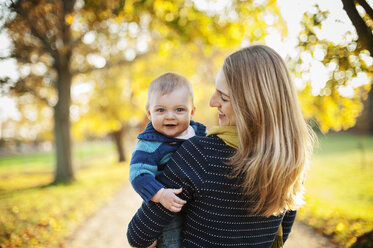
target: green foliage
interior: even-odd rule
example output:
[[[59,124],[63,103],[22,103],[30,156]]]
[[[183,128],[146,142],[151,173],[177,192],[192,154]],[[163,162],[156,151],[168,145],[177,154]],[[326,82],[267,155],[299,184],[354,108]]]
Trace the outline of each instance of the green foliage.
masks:
[[[92,156],[93,152],[97,155],[91,160],[83,160],[86,167],[77,173],[78,182],[71,184],[50,184],[53,180],[53,175],[49,171],[51,159],[51,154],[38,154],[30,156],[30,163],[22,163],[28,158],[23,156],[23,161],[14,156],[1,160],[6,161],[7,165],[1,164],[0,169],[0,213],[0,246],[4,248],[17,247],[60,247],[68,236],[92,213],[98,209],[115,191],[121,185],[128,180],[128,166],[118,165],[114,162],[112,146],[100,146],[106,150],[99,152],[94,148],[89,152],[92,147],[86,146],[78,152],[83,157]],[[33,167],[39,163],[38,169],[29,171],[29,167]],[[18,169],[14,171],[8,171],[13,167]],[[101,158],[96,156],[101,154]]]
[[[332,240],[349,248],[356,241],[357,237],[372,230],[373,222],[373,213],[372,209],[373,199],[373,136],[331,135],[320,137],[320,146],[313,158],[306,182],[306,206],[299,211],[299,218],[308,224],[314,227],[333,239]]]

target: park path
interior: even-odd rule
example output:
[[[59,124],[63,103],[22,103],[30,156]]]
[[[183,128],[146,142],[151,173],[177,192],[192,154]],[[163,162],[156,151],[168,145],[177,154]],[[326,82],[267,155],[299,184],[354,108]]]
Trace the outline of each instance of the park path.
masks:
[[[103,206],[94,214],[85,221],[71,237],[67,239],[64,247],[69,248],[126,248],[130,247],[126,238],[127,225],[141,203],[141,198],[137,195],[129,184],[125,184],[114,196],[108,203]],[[301,223],[296,222],[288,240],[285,245],[285,248],[334,248],[334,246],[324,237],[314,232],[312,229]]]

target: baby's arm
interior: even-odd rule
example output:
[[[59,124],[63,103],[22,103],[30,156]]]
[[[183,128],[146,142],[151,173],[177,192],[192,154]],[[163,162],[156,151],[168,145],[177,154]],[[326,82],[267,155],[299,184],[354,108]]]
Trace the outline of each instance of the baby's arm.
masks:
[[[156,174],[158,173],[157,158],[151,151],[155,149],[152,147],[157,145],[157,143],[143,140],[139,140],[133,153],[130,164],[130,172],[129,179],[133,187],[137,193],[141,196],[144,201],[149,202],[152,197],[164,186],[155,179]]]
[[[154,178],[158,171],[157,161],[160,161],[156,153],[152,153],[155,149],[159,143],[143,140],[139,140],[134,151],[131,159],[130,168],[130,180],[133,187],[138,194],[142,197],[145,202],[149,202],[150,200],[154,202],[161,203],[164,207],[173,212],[179,212],[183,206],[186,202],[175,195],[181,193],[182,189],[165,189],[163,185]]]
[[[131,182],[132,185],[134,189],[141,197],[145,202],[149,202],[154,195],[160,190],[165,187],[163,185],[156,180],[154,176],[150,174],[144,173],[134,178]]]
[[[159,202],[160,203],[166,208],[172,212],[180,212],[182,207],[186,202],[175,195],[182,192],[182,188],[177,189],[161,188],[151,199],[151,201],[158,203]]]

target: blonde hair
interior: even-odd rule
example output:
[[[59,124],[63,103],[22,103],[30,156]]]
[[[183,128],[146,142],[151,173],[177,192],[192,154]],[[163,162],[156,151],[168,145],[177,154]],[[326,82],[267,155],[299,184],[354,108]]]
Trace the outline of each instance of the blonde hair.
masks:
[[[151,98],[155,96],[157,94],[164,95],[169,93],[178,88],[180,88],[184,87],[188,92],[191,99],[192,106],[194,106],[194,97],[193,88],[191,84],[188,79],[181,75],[176,73],[170,72],[163,74],[152,81],[148,88],[148,92],[146,105],[146,109],[149,109],[149,105]]]
[[[284,61],[273,49],[262,45],[257,45],[239,50],[227,57],[224,62],[223,69],[236,119],[236,124],[238,131],[239,147],[229,163],[234,166],[234,176],[243,177],[243,190],[247,196],[254,200],[252,208],[253,213],[266,216],[277,215],[288,209],[296,210],[303,202],[303,183],[307,162],[312,151],[315,138],[314,133],[304,120],[297,97],[296,91]]]

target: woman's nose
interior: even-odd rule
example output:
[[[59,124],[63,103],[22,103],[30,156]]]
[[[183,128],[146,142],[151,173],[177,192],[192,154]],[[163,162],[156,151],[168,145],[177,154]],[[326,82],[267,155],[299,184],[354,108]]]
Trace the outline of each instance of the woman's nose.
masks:
[[[216,91],[211,97],[210,101],[209,103],[210,107],[218,107],[219,105],[218,101],[217,100]]]

